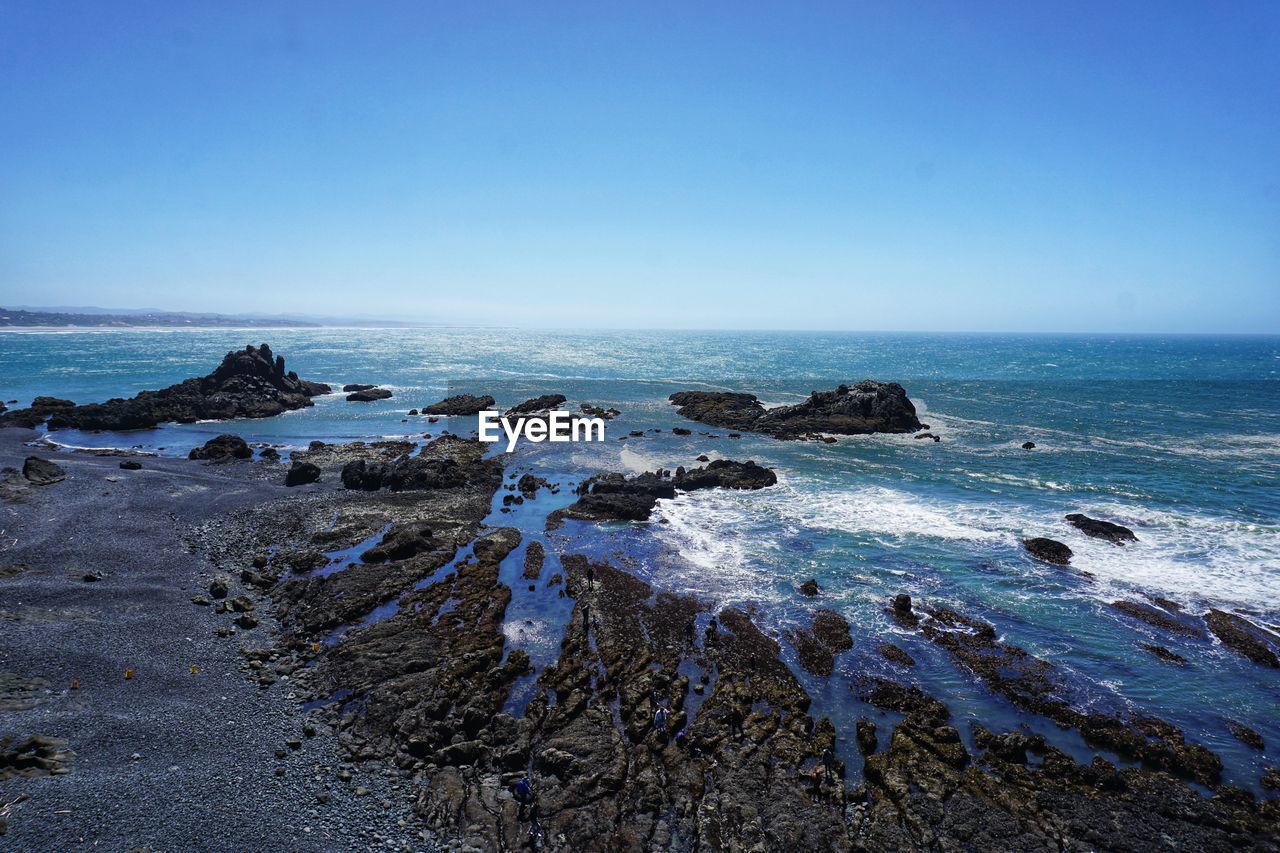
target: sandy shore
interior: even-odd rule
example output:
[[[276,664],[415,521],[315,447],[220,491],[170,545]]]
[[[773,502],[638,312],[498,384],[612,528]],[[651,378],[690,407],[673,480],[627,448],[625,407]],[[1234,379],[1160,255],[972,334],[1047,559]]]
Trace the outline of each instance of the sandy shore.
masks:
[[[307,737],[301,705],[287,674],[265,689],[251,679],[241,649],[272,646],[272,620],[263,614],[261,626],[223,637],[216,632],[233,624],[229,615],[190,602],[207,589],[216,572],[206,557],[193,552],[193,530],[210,519],[285,497],[279,468],[246,462],[206,465],[178,459],[143,458],[141,471],[120,470],[120,458],[37,451],[67,471],[64,482],[5,490],[0,519],[0,736],[60,738],[75,755],[60,774],[0,779],[0,803],[12,803],[0,849],[319,850],[364,848],[385,844],[396,849],[425,849],[400,782],[383,775],[377,763],[352,768],[339,763],[333,735],[322,723]],[[0,432],[0,465],[21,468],[34,432],[3,428]]]

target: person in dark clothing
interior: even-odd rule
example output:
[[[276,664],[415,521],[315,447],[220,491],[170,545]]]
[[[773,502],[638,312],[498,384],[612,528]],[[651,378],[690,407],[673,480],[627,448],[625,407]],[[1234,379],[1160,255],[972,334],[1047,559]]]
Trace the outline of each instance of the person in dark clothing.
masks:
[[[587,578],[588,588],[589,592],[594,590],[594,582],[595,576],[594,567],[589,564],[587,568],[586,576]]]
[[[824,776],[829,780],[835,771],[836,761],[835,755],[830,746],[824,748],[821,758],[823,767]]]
[[[522,818],[526,807],[533,803],[534,797],[532,789],[527,777],[522,777],[515,783],[514,790],[515,796],[519,805],[518,812],[519,818]]]

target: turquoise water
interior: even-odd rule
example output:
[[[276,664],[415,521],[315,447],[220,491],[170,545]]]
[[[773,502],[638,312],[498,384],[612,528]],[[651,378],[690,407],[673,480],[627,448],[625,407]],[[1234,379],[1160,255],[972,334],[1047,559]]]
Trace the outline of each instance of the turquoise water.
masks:
[[[178,454],[224,430],[291,448],[311,441],[471,431],[471,418],[431,425],[406,413],[456,390],[492,393],[503,407],[542,392],[622,409],[603,444],[521,444],[510,464],[566,484],[598,470],[639,470],[690,464],[699,453],[755,460],[778,469],[779,487],[752,493],[700,493],[665,503],[650,526],[570,524],[553,536],[541,532],[546,511],[565,502],[547,495],[505,514],[496,502],[491,523],[513,524],[550,545],[543,581],[554,571],[556,550],[584,551],[622,561],[659,588],[692,591],[716,603],[754,606],[777,637],[806,618],[811,603],[794,592],[799,581],[815,576],[826,592],[820,603],[841,610],[854,626],[856,644],[827,681],[802,676],[818,710],[845,726],[859,714],[880,715],[855,700],[855,678],[866,673],[905,677],[874,652],[895,631],[882,609],[897,591],[992,620],[1005,639],[1056,663],[1073,702],[1113,709],[1136,708],[1168,718],[1225,757],[1228,780],[1254,788],[1263,765],[1280,760],[1280,676],[1212,643],[1159,634],[1102,606],[1118,598],[1164,595],[1199,613],[1211,605],[1239,610],[1266,624],[1280,624],[1280,337],[1171,337],[748,333],[572,332],[442,328],[390,330],[160,330],[0,334],[0,396],[25,402],[38,393],[91,402],[206,374],[227,350],[265,339],[306,379],[383,383],[396,393],[391,401],[350,405],[339,395],[318,399],[316,407],[265,421],[184,425],[118,435],[53,434],[57,441],[79,446],[141,446]],[[665,397],[684,387],[752,391],[768,404],[797,401],[810,391],[865,377],[901,381],[941,443],[896,436],[850,437],[833,444],[779,442],[756,436],[708,438],[674,415]],[[912,635],[895,638],[921,662],[910,676],[944,697],[960,720],[981,719],[990,726],[1026,724],[1079,755],[1088,753],[1072,735],[1014,710]],[[508,619],[510,643],[530,649],[537,664],[553,659],[567,606],[550,591],[528,592],[518,573],[523,546],[502,570],[516,593]],[[1078,534],[1061,517],[1077,511],[1127,524],[1141,540],[1122,549]],[[1077,553],[1070,569],[1037,563],[1018,544],[1031,534],[1061,539]],[[1269,742],[1268,758],[1241,746],[1225,729],[1228,716],[1257,728]],[[1187,667],[1170,667],[1139,647],[1145,641],[1163,645],[1190,659]],[[696,431],[685,439],[668,432],[678,423]],[[664,432],[616,440],[657,426]]]

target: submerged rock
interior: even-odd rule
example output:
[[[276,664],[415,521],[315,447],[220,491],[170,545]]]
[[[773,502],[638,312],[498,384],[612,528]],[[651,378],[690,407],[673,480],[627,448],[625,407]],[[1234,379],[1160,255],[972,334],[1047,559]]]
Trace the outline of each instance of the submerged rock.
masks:
[[[49,485],[66,480],[66,471],[62,467],[51,461],[35,456],[28,456],[24,462],[22,472],[25,479],[35,485]]]
[[[188,455],[188,459],[199,460],[225,461],[232,459],[248,459],[252,457],[252,451],[243,438],[232,434],[223,434],[207,441],[202,447],[192,449]]]
[[[1066,514],[1065,519],[1082,532],[1091,537],[1105,540],[1120,545],[1138,540],[1136,536],[1131,529],[1111,522],[1091,518],[1081,513]]]
[[[1024,540],[1023,545],[1031,555],[1042,561],[1058,565],[1068,565],[1073,555],[1071,549],[1066,545],[1058,541],[1042,537],[1036,537]]]
[[[49,413],[49,429],[122,430],[149,428],[165,422],[189,423],[199,420],[224,420],[236,418],[262,418],[313,405],[310,397],[330,392],[329,386],[299,379],[295,373],[285,371],[284,357],[274,356],[268,344],[228,353],[212,373],[155,391],[144,391],[129,399],[116,398],[100,403],[60,408]]]
[[[831,391],[813,392],[807,400],[796,405],[766,409],[754,395],[742,393],[687,391],[671,394],[669,401],[679,407],[676,414],[710,425],[737,430],[758,432],[785,439],[795,439],[825,433],[844,435],[857,434],[914,432],[922,428],[914,407],[901,384],[864,380],[853,385],[841,385]]]
[[[1273,633],[1239,616],[1216,609],[1210,609],[1204,618],[1213,634],[1225,645],[1256,663],[1273,668],[1280,668],[1280,659],[1277,655],[1277,651],[1280,647],[1280,637]]]

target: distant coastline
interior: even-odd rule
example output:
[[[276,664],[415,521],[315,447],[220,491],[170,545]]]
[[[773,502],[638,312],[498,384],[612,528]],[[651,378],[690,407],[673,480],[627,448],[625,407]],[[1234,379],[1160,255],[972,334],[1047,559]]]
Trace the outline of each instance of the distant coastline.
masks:
[[[22,330],[29,331],[138,329],[149,328],[172,330],[183,329],[274,329],[340,327],[366,328],[403,327],[419,324],[376,319],[284,317],[145,310],[133,310],[9,308],[0,307],[0,331]]]

